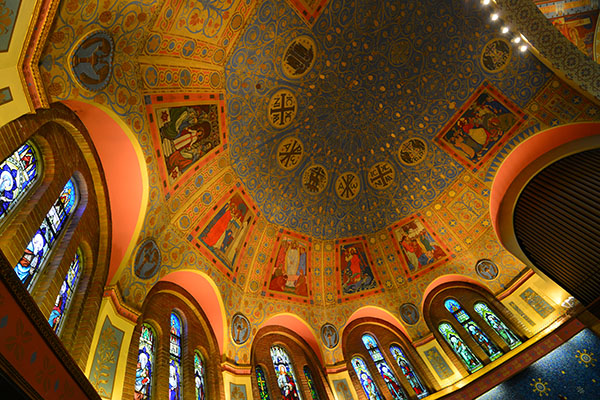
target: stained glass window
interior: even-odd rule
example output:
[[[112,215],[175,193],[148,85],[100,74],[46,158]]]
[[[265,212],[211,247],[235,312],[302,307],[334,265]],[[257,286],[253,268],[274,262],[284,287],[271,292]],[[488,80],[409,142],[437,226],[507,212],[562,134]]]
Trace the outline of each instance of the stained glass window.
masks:
[[[372,335],[366,334],[361,337],[363,342],[376,366],[392,395],[395,400],[406,400],[407,396],[402,388],[398,379],[389,366],[379,348],[376,340]]]
[[[181,400],[181,319],[172,311],[170,319],[170,351],[169,374],[169,400]]]
[[[55,301],[55,304],[50,314],[48,321],[54,331],[57,332],[60,327],[63,320],[63,317],[70,304],[73,293],[79,277],[80,267],[80,254],[78,249],[63,282],[59,293]]]
[[[366,395],[368,400],[384,400],[366,365],[363,359],[359,357],[354,357],[351,361],[353,367],[356,373]]]
[[[398,364],[407,380],[417,395],[418,398],[422,398],[430,395],[421,382],[408,359],[405,355],[403,351],[399,346],[395,345],[390,345],[390,351]]]
[[[492,361],[502,356],[502,352],[470,317],[456,300],[452,299],[449,299],[444,302],[446,307],[454,316],[464,328],[479,345],[490,358],[491,362]]]
[[[289,357],[286,351],[281,346],[274,346],[270,348],[270,353],[274,368],[277,378],[277,382],[282,394],[284,400],[302,400],[302,398],[299,390],[295,373]]]
[[[27,246],[22,257],[14,269],[18,277],[28,290],[31,290],[36,275],[39,271],[43,263],[46,259],[57,237],[65,225],[65,221],[74,209],[78,199],[76,187],[71,178],[67,183],[56,201],[49,211],[31,240]]]
[[[472,373],[483,367],[482,363],[477,358],[470,349],[463,341],[451,325],[447,323],[441,323],[437,328],[452,349],[465,365],[468,371]]]
[[[154,337],[153,332],[149,325],[143,324],[141,328],[141,333],[139,343],[138,357],[135,381],[134,387],[136,400],[143,400],[150,399],[154,357]]]
[[[315,400],[320,400],[320,398],[316,389],[314,382],[312,378],[312,375],[308,366],[304,366],[303,370],[306,378],[311,395],[312,399]]]
[[[31,144],[25,143],[0,164],[0,220],[6,216],[8,212],[26,192],[37,178],[37,170],[38,170],[36,153]]]
[[[255,370],[258,387],[260,398],[260,400],[270,400],[270,399],[267,382],[266,375],[262,367],[260,366],[256,366]]]
[[[496,331],[496,332],[506,343],[510,349],[514,349],[522,343],[518,338],[497,316],[484,302],[479,302],[474,305],[474,309],[489,326]]]
[[[206,393],[205,378],[204,363],[202,358],[197,350],[194,354],[194,374],[196,393],[196,400],[206,400]]]

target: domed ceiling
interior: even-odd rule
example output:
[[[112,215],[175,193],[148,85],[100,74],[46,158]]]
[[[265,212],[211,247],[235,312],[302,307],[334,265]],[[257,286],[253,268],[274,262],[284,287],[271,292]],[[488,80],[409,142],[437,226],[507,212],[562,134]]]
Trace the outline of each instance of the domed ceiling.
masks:
[[[347,237],[375,232],[428,206],[466,168],[476,172],[501,145],[503,135],[508,136],[522,124],[524,117],[519,110],[546,81],[548,74],[535,61],[512,53],[511,45],[499,34],[499,27],[490,23],[488,14],[481,6],[458,0],[435,0],[380,2],[365,0],[331,1],[310,27],[287,3],[267,0],[259,6],[233,50],[225,68],[231,164],[269,222],[321,239]]]

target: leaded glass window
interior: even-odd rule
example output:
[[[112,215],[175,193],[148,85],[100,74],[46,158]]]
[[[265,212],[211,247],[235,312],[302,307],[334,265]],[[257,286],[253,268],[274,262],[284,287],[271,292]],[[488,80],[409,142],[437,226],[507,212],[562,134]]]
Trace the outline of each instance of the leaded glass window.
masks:
[[[491,362],[492,361],[502,356],[502,352],[470,317],[458,302],[453,299],[449,299],[444,302],[446,308],[457,320],[478,344],[490,358]]]
[[[14,269],[18,277],[26,288],[30,291],[33,285],[34,279],[47,257],[58,236],[64,227],[67,218],[73,211],[78,200],[77,189],[72,178],[67,183],[56,201],[49,211],[31,240],[27,246],[23,255]]]
[[[30,143],[25,143],[3,161],[0,165],[0,220],[2,220],[27,191],[38,176],[38,169],[36,153],[33,147]]]
[[[139,342],[139,347],[137,364],[134,390],[135,388],[135,400],[145,400],[150,399],[151,395],[153,366],[154,360],[154,335],[151,327],[144,323],[141,328],[141,332]]]
[[[255,370],[257,382],[260,398],[260,400],[270,400],[270,399],[267,382],[266,375],[262,367],[260,366],[256,366]]]
[[[303,400],[298,386],[296,376],[288,354],[281,346],[271,346],[270,353],[274,368],[277,378],[277,382],[282,394],[284,400]]]
[[[363,359],[359,357],[355,357],[351,359],[351,363],[356,373],[366,395],[368,400],[384,400],[366,365]]]
[[[430,395],[421,382],[408,359],[405,355],[403,351],[399,346],[395,345],[390,345],[390,351],[398,364],[407,380],[417,395],[418,398],[422,398]]]
[[[75,254],[73,261],[71,263],[61,287],[60,291],[55,301],[55,304],[50,314],[48,321],[53,330],[58,333],[59,328],[61,327],[64,315],[70,304],[74,290],[78,281],[80,270],[80,254],[79,249]]]
[[[518,338],[486,304],[482,302],[477,302],[474,306],[475,311],[479,314],[482,319],[503,339],[510,349],[514,349],[522,343]]]
[[[306,378],[311,395],[312,399],[315,400],[320,400],[319,396],[317,391],[313,380],[312,375],[308,366],[304,366],[303,370]]]
[[[181,319],[172,311],[170,319],[170,351],[169,374],[169,400],[181,400]]]
[[[194,354],[194,374],[196,393],[196,400],[206,400],[205,372],[203,359],[197,350]]]
[[[387,363],[383,355],[379,349],[376,339],[371,334],[364,334],[362,338],[363,343],[367,349],[379,372],[395,400],[406,400],[407,396],[401,386],[400,382]]]
[[[472,373],[483,367],[482,363],[477,358],[450,324],[446,323],[441,323],[437,328],[452,349],[465,365],[468,371]]]

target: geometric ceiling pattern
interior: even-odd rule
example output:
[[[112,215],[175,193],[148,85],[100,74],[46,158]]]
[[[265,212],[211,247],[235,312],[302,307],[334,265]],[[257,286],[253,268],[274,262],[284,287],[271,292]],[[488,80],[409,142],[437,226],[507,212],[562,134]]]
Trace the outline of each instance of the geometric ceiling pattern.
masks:
[[[523,107],[547,81],[551,73],[536,60],[511,51],[509,42],[500,40],[499,27],[489,21],[489,15],[476,4],[467,4],[462,0],[442,1],[407,1],[387,3],[368,1],[330,1],[311,28],[284,2],[269,0],[262,3],[238,40],[225,66],[231,165],[269,222],[315,237],[328,240],[372,233],[392,224],[431,204],[457,177],[465,168],[475,171],[496,151],[503,136],[508,137],[520,116],[510,115],[514,105]],[[480,142],[465,154],[451,139],[454,129],[469,133],[465,123],[485,128],[486,139],[477,138],[474,130],[469,134]],[[497,89],[498,96],[470,98],[485,83]],[[483,49],[493,56],[484,62]],[[491,114],[501,123],[485,120]],[[504,60],[496,57],[505,49]]]

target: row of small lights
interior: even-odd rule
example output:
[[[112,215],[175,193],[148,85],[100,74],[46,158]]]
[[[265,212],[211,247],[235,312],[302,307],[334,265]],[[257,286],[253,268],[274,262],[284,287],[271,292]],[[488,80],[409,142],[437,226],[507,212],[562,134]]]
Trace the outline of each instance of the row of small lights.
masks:
[[[524,42],[526,41],[522,34],[519,34],[511,40],[514,44],[519,46],[519,51],[523,52],[527,51],[528,45]],[[491,20],[495,22],[495,21],[499,20],[500,16],[498,12],[495,12],[490,15]],[[504,25],[501,29],[501,34],[507,34],[510,30],[508,26]],[[492,0],[481,0],[481,4],[485,6],[489,6],[492,2],[496,2]]]

